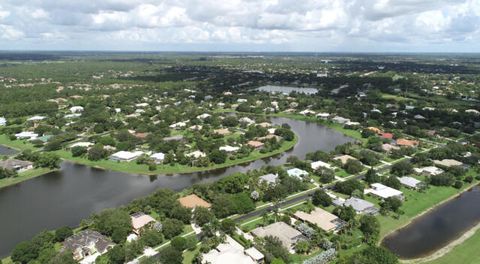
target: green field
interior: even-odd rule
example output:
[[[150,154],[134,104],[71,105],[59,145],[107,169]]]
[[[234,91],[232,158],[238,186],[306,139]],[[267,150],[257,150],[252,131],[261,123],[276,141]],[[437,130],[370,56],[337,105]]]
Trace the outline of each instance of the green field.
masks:
[[[9,178],[1,179],[0,182],[0,188],[2,188],[19,183],[20,182],[28,180],[39,176],[47,173],[53,171],[52,169],[46,168],[38,168],[30,170],[18,174],[18,176],[13,178]]]
[[[480,263],[480,256],[479,252],[480,242],[480,230],[477,230],[474,235],[465,241],[461,244],[455,247],[448,253],[442,257],[432,261],[424,262],[426,264],[451,264],[455,263],[468,264],[476,264]]]
[[[35,147],[31,144],[28,142],[21,140],[10,140],[8,136],[4,134],[0,134],[0,145],[4,145],[10,147],[14,149],[21,150],[31,149],[35,149]]]

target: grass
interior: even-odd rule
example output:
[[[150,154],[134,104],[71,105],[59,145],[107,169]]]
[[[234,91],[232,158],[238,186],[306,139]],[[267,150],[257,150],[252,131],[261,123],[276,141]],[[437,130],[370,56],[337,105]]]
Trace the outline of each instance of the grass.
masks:
[[[47,168],[35,168],[37,169],[33,169],[20,173],[19,173],[17,177],[11,178],[0,179],[0,188],[2,188],[22,182],[42,175],[50,172],[54,170]]]
[[[145,174],[149,175],[160,174],[189,173],[194,172],[211,170],[223,168],[250,162],[260,159],[278,155],[294,147],[298,141],[298,136],[295,136],[295,139],[291,141],[285,141],[280,148],[272,152],[265,153],[261,153],[257,150],[253,151],[249,156],[241,159],[231,160],[227,159],[225,163],[212,165],[207,167],[193,167],[186,165],[181,165],[177,163],[173,165],[165,164],[167,165],[157,165],[157,169],[153,171],[149,171],[147,165],[141,164],[137,164],[135,161],[131,162],[118,162],[109,160],[91,161],[82,157],[73,157],[71,152],[64,150],[54,151],[63,159],[77,163],[93,167],[136,174]]]
[[[29,149],[34,150],[36,149],[32,144],[26,141],[22,140],[10,140],[10,139],[7,135],[3,134],[1,134],[0,137],[0,145],[4,145],[17,150],[25,150]]]
[[[477,230],[474,235],[465,241],[461,244],[455,247],[448,253],[442,257],[432,261],[426,262],[424,264],[449,264],[453,263],[472,264],[476,264],[480,263],[480,257],[478,251],[480,244],[480,230]]]
[[[200,250],[200,248],[198,245],[194,250],[190,251],[191,250],[187,250],[183,252],[183,259],[182,263],[185,264],[192,264],[196,255]]]

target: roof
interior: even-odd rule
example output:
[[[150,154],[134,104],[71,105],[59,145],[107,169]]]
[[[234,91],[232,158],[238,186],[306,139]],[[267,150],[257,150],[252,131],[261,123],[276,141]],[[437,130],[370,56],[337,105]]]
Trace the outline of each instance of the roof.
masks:
[[[357,160],[357,159],[349,155],[340,155],[342,156],[338,156],[332,159],[336,160],[340,160],[343,166],[344,165],[346,164],[348,160],[352,159],[353,160]]]
[[[144,153],[141,151],[136,151],[132,152],[128,151],[120,151],[111,155],[112,159],[113,158],[124,160],[130,160],[138,157],[142,155]]]
[[[0,167],[10,170],[15,170],[23,168],[30,166],[33,166],[33,163],[29,161],[20,160],[16,159],[10,159],[6,160],[0,160]]]
[[[264,259],[264,255],[258,250],[254,247],[252,247],[245,250],[245,254],[249,256],[254,260],[258,262],[259,261],[263,259]]]
[[[418,141],[414,140],[410,140],[401,138],[396,140],[396,144],[400,146],[416,146],[420,143]]]
[[[398,178],[400,182],[400,183],[404,185],[412,188],[416,188],[418,185],[418,184],[422,183],[421,181],[416,179],[412,177],[405,176],[403,177]]]
[[[275,184],[278,179],[278,174],[274,174],[270,173],[271,174],[267,174],[259,177],[259,179],[261,182],[265,182],[269,184]]]
[[[351,206],[355,211],[360,212],[371,211],[372,209],[376,211],[376,209],[373,203],[367,201],[356,197],[352,197],[348,199],[342,204],[345,206]]]
[[[298,168],[293,168],[288,170],[287,169],[287,174],[290,176],[297,177],[301,178],[301,177],[309,175],[310,174],[306,171]]]
[[[234,152],[239,150],[240,149],[239,147],[235,147],[227,145],[225,146],[219,147],[220,152],[221,151],[230,152]]]
[[[158,160],[163,160],[165,158],[165,154],[160,152],[156,153],[153,154],[149,156],[152,158]]]
[[[193,208],[197,207],[201,207],[210,208],[211,206],[211,204],[194,194],[192,194],[187,196],[179,198],[178,200],[182,206],[193,209]]]
[[[311,168],[315,170],[321,167],[327,168],[330,169],[333,167],[331,165],[325,162],[321,161],[316,161],[311,163]]]
[[[278,237],[282,243],[287,249],[291,250],[296,242],[301,238],[303,238],[302,234],[297,230],[287,224],[283,222],[277,222],[264,227],[258,227],[251,231],[254,236],[263,238],[269,236]]]
[[[414,171],[417,173],[425,173],[431,175],[437,175],[443,173],[443,170],[439,168],[432,166],[426,166],[428,167],[418,168],[414,168]]]
[[[394,136],[392,133],[388,133],[384,132],[385,133],[381,133],[381,137],[385,139],[393,139],[393,135]]]
[[[222,129],[216,129],[212,131],[216,134],[223,135],[227,135],[231,133],[229,130],[230,129],[224,128]]]
[[[317,207],[312,212],[308,213],[302,211],[298,211],[293,215],[297,218],[301,220],[317,226],[325,231],[332,231],[336,230],[339,226],[341,222],[338,217],[334,215],[329,212]]]
[[[155,222],[155,219],[149,215],[144,214],[143,212],[139,212],[132,215],[131,214],[132,227],[136,230],[140,229],[146,225],[152,222]]]
[[[371,184],[371,186],[373,188],[365,190],[365,194],[371,193],[379,197],[384,198],[403,196],[403,193],[400,191],[384,185],[380,183],[375,183]]]
[[[108,248],[113,246],[114,244],[109,238],[103,235],[96,231],[90,230],[84,230],[66,239],[63,244],[64,248],[73,251],[80,249],[87,248],[93,244],[97,252],[102,253],[107,252]]]
[[[255,264],[256,262],[248,255],[244,251],[244,247],[229,236],[227,235],[224,243],[219,244],[217,247],[202,255],[202,263],[217,264],[223,264],[227,263],[236,264]]]
[[[252,141],[248,141],[247,144],[247,145],[257,148],[257,147],[261,147],[265,144],[259,141],[250,140]]]
[[[462,166],[463,164],[462,162],[452,159],[445,159],[441,160],[435,160],[433,161],[435,165],[443,166],[445,167]]]

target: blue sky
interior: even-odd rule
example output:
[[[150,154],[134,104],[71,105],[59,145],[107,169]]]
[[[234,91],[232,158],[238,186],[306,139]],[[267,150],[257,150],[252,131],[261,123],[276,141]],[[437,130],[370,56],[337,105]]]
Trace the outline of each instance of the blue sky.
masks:
[[[158,51],[266,51],[367,52],[480,52],[480,0],[264,0],[83,0],[1,0],[0,5],[0,50],[135,50]]]

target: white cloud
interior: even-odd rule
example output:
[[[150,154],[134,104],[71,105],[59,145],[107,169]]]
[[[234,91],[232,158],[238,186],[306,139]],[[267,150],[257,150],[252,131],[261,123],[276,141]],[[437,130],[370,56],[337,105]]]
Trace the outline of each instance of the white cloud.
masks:
[[[6,25],[0,25],[0,38],[6,40],[12,40],[10,41],[17,40],[23,38],[25,34],[21,31],[16,29],[12,26]]]

